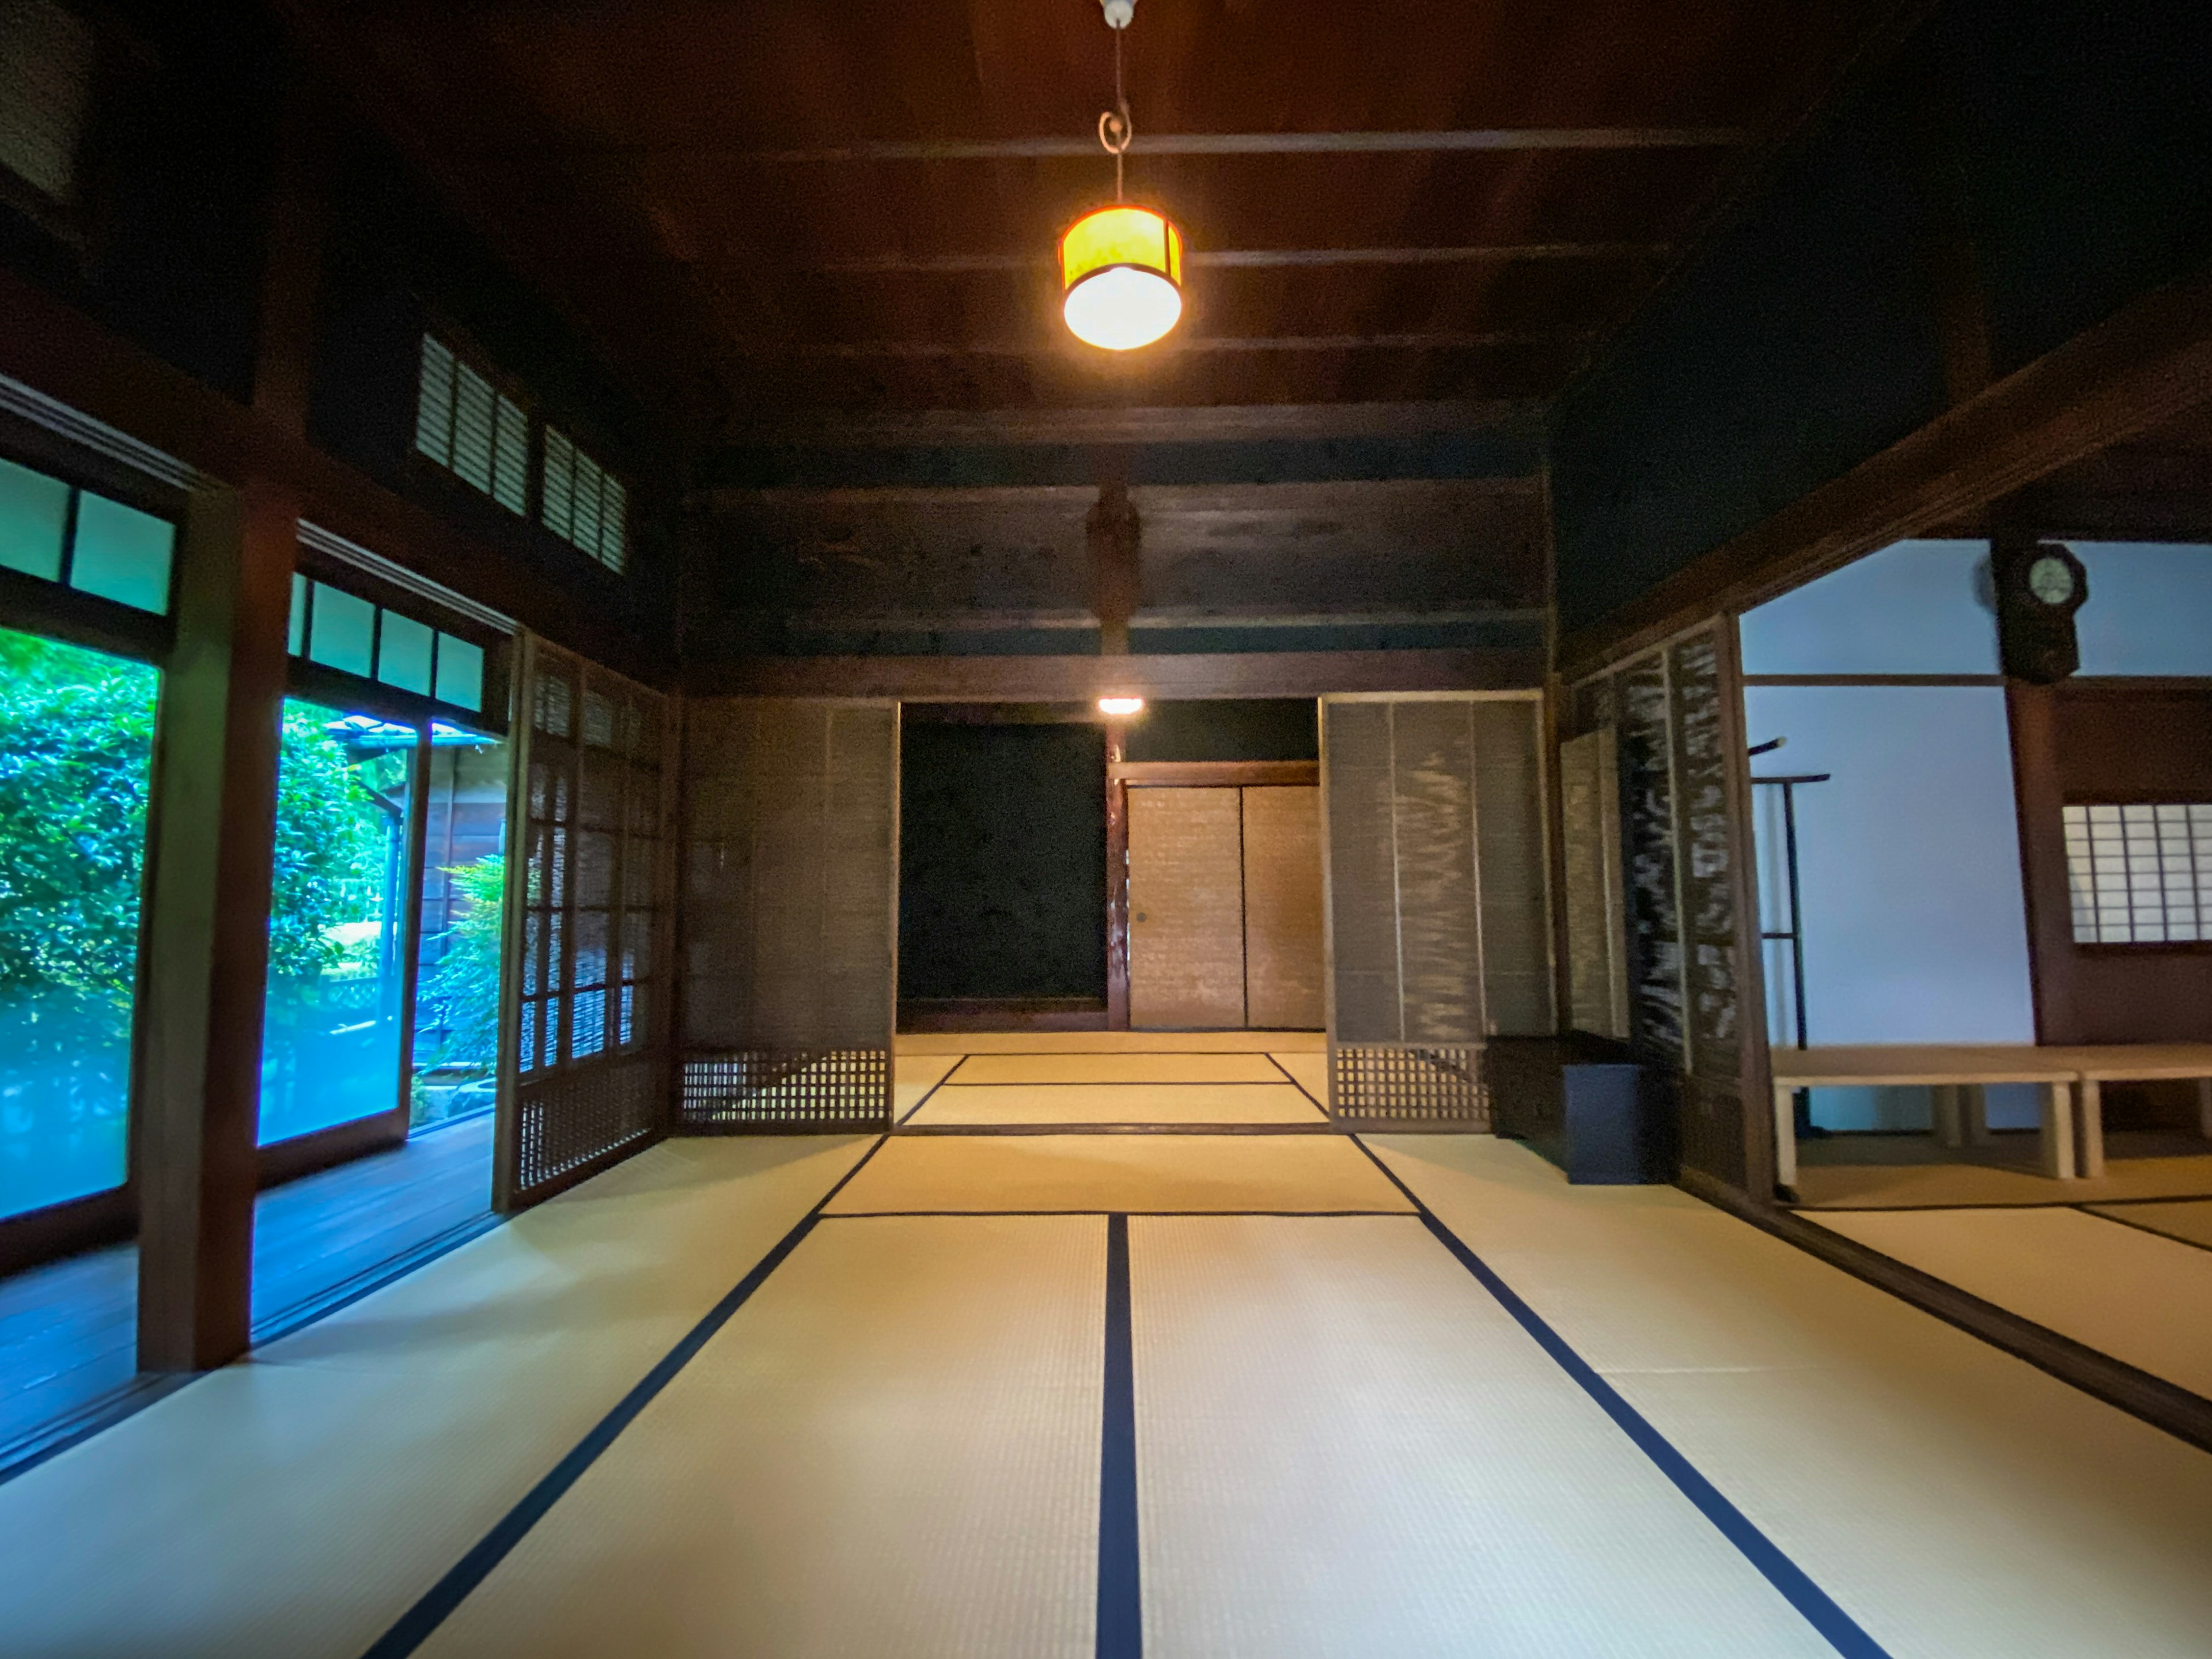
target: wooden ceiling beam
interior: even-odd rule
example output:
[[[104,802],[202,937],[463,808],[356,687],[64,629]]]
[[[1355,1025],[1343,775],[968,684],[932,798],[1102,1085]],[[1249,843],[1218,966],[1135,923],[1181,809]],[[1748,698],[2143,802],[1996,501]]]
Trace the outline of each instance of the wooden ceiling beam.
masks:
[[[1450,264],[1584,259],[1664,261],[1679,251],[1673,243],[1643,241],[1560,241],[1542,243],[1430,246],[1223,250],[1191,250],[1185,262],[1194,269],[1257,269]],[[883,275],[1003,273],[1054,270],[1054,258],[1028,253],[915,255],[899,254],[786,267],[747,265],[746,270],[762,275]]]
[[[1134,156],[1255,156],[1309,155],[1744,149],[1758,143],[1758,135],[1747,130],[1719,127],[1603,127],[1561,129],[1493,129],[1306,132],[1138,134],[1127,153]],[[581,146],[614,155],[714,155],[748,167],[785,167],[858,162],[933,162],[1097,157],[1101,150],[1096,137],[1086,134],[1000,139],[858,140],[822,147],[765,150],[708,139]]]
[[[1417,351],[1468,350],[1510,346],[1583,343],[1596,337],[1595,329],[1309,336],[1170,337],[1144,349],[1146,354],[1319,353],[1383,350]],[[722,349],[732,356],[748,357],[953,359],[978,356],[1030,358],[1066,356],[1073,348],[1057,340],[955,343],[922,341],[816,342],[747,339],[726,342]]]

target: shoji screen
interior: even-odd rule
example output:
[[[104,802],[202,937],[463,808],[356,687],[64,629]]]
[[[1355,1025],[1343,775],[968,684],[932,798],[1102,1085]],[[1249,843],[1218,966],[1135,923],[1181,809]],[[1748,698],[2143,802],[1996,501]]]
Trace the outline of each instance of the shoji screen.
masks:
[[[1489,1110],[1480,1079],[1480,1050],[1489,1036],[1547,1035],[1553,1029],[1549,932],[1539,755],[1539,704],[1534,697],[1470,695],[1323,699],[1322,747],[1327,876],[1331,1109],[1341,1119],[1364,1123],[1486,1127]]]
[[[680,1122],[690,1129],[881,1128],[890,1125],[896,988],[899,722],[896,704],[718,698],[688,704],[684,742]]]
[[[507,839],[507,972],[504,975],[495,1202],[509,1210],[538,1200],[648,1143],[665,1131],[669,1093],[667,930],[673,882],[669,836],[672,724],[665,698],[527,635],[519,642]]]

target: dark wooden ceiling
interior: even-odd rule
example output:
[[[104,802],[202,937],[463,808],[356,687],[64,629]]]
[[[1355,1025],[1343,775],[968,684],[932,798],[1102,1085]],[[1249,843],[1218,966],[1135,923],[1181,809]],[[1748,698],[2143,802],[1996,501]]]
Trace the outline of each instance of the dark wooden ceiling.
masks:
[[[507,255],[563,303],[656,401],[743,420],[804,409],[1034,410],[1101,404],[1240,404],[1544,398],[1662,277],[1669,261],[1896,8],[1894,0],[1139,0],[1125,67],[1137,131],[1128,188],[1178,218],[1193,249],[1187,320],[1165,345],[1121,359],[1076,344],[1059,325],[1050,254],[1058,230],[1114,186],[1094,126],[1113,94],[1112,40],[1095,0],[292,0],[288,7],[369,109]]]

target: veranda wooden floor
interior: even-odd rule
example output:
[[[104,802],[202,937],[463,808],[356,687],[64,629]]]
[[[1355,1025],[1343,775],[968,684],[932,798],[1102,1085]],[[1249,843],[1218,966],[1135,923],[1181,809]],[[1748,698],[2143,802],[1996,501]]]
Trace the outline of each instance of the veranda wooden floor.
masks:
[[[491,1117],[486,1115],[433,1128],[397,1149],[270,1189],[258,1200],[255,1222],[253,1310],[257,1340],[281,1332],[397,1262],[489,1215]],[[133,1384],[137,1257],[136,1244],[125,1243],[0,1279],[0,1469],[5,1468]]]

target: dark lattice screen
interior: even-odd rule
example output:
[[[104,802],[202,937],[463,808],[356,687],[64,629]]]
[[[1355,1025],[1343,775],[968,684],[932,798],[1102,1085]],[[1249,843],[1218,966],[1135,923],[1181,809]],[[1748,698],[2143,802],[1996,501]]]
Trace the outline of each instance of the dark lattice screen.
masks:
[[[1489,1036],[1548,1034],[1552,1027],[1551,959],[1534,700],[1458,696],[1398,698],[1329,698],[1322,703],[1322,769],[1328,848],[1332,1112],[1346,1122],[1484,1128],[1489,1121],[1480,1054]]]
[[[896,704],[722,698],[689,704],[684,738],[680,1123],[691,1130],[876,1129],[890,1122],[898,842],[898,716]]]
[[[651,1139],[665,1127],[666,942],[670,888],[665,699],[532,637],[520,651],[510,824],[509,945],[517,969],[507,976],[502,1075],[509,1080],[500,1139],[500,1201],[505,1208],[531,1202]]]

